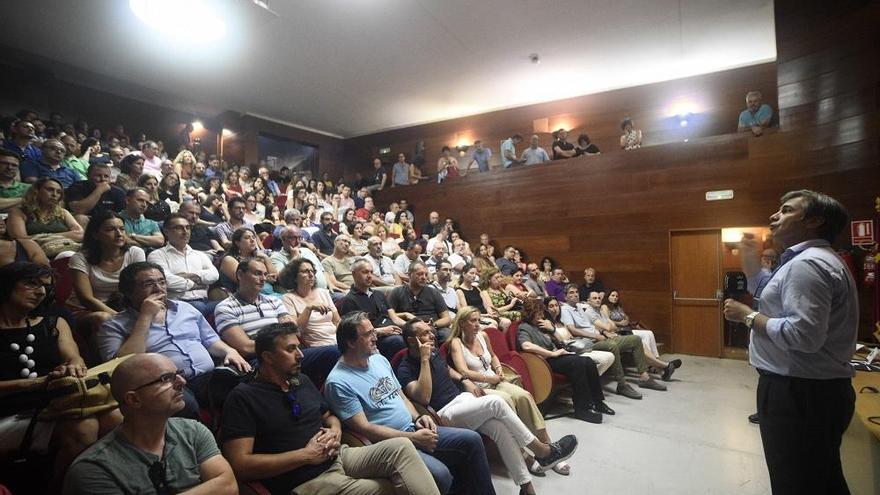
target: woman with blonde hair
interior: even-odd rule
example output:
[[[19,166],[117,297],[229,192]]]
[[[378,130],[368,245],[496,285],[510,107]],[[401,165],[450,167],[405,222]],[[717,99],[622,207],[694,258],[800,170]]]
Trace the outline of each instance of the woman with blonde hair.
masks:
[[[506,330],[512,321],[521,320],[521,312],[515,309],[521,302],[519,299],[512,297],[502,289],[506,285],[504,277],[497,267],[491,267],[482,271],[480,280],[481,294],[483,305],[491,316],[497,318],[502,329]]]
[[[174,170],[182,180],[188,180],[192,177],[194,168],[196,161],[195,157],[190,150],[185,149],[180,151],[173,161]]]
[[[480,310],[472,306],[466,306],[459,309],[453,322],[448,346],[451,360],[456,371],[482,389],[486,393],[502,397],[532,433],[541,441],[547,443],[551,443],[542,414],[530,393],[521,387],[505,379],[502,366],[491,345],[490,341],[484,332],[480,330]],[[571,467],[563,462],[552,467],[557,473],[568,475]],[[533,465],[529,470],[535,470]]]
[[[40,178],[25,194],[20,206],[10,209],[7,221],[8,235],[10,239],[32,239],[44,249],[49,257],[53,257],[59,253],[59,249],[75,251],[79,250],[83,235],[83,230],[71,213],[62,207],[64,196],[63,186],[55,179],[48,177]]]

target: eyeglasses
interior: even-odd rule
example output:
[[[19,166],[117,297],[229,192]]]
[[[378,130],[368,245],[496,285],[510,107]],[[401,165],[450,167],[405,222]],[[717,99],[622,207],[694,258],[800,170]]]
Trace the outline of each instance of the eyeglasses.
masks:
[[[132,391],[137,391],[150,386],[158,384],[162,384],[173,383],[178,376],[183,377],[184,373],[184,370],[178,369],[178,370],[171,372],[164,373],[154,380],[132,389]]]
[[[291,409],[291,413],[294,420],[298,420],[301,412],[301,407],[297,400],[294,386],[291,384],[288,392],[286,396]]]
[[[166,287],[166,279],[158,279],[156,280],[149,280],[142,283],[141,286],[144,289],[153,289],[161,287],[162,288]]]
[[[481,356],[478,356],[481,363],[483,367],[484,371],[488,371],[490,368],[490,363],[485,359],[483,355],[479,355]]]
[[[154,462],[149,468],[148,475],[158,495],[170,495],[171,491],[166,478],[166,464],[164,458],[162,460]]]
[[[20,282],[26,290],[32,290],[30,291],[37,290],[43,288],[48,291],[52,287],[52,283],[45,283],[39,280],[24,280]]]

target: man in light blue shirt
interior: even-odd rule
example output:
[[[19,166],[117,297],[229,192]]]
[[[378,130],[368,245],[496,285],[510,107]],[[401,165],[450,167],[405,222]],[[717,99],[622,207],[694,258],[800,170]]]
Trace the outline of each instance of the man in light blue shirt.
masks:
[[[481,140],[476,140],[474,143],[474,148],[471,153],[470,160],[462,175],[466,175],[475,162],[477,164],[479,172],[487,172],[490,170],[489,161],[492,155],[491,149],[484,147]]]
[[[742,132],[749,130],[756,136],[760,136],[765,128],[770,127],[773,111],[770,106],[766,104],[762,104],[762,95],[760,91],[749,91],[746,96],[747,109],[741,112],[738,122],[738,132]]]
[[[237,351],[224,343],[199,311],[186,302],[167,300],[166,276],[160,265],[148,262],[136,262],[123,269],[119,276],[119,288],[128,306],[102,325],[95,338],[101,359],[105,361],[118,356],[148,352],[157,353],[171,359],[187,381],[184,391],[185,407],[180,415],[198,420],[199,406],[207,406],[209,385],[215,367],[213,357],[222,358],[224,364],[233,366],[244,372],[250,371],[250,365]]]
[[[840,203],[824,194],[806,190],[788,192],[781,198],[782,206],[770,218],[770,229],[773,239],[785,248],[778,267],[768,276],[762,276],[758,256],[760,245],[753,237],[744,237],[739,246],[744,270],[754,291],[757,310],[731,299],[725,300],[724,313],[726,320],[743,323],[751,329],[750,362],[759,372],[757,402],[762,440],[773,493],[849,493],[841,466],[839,452],[842,436],[854,413],[853,369],[849,363],[855,348],[859,314],[855,281],[846,265],[831,247],[831,243],[848,223],[848,214]]]
[[[409,176],[410,165],[406,162],[404,153],[398,153],[398,161],[393,165],[392,172],[392,187],[399,186],[406,186],[410,185]]]
[[[539,164],[550,160],[548,153],[543,148],[539,146],[539,137],[536,135],[532,135],[531,140],[530,147],[525,149],[522,154],[522,162],[526,165],[530,165]]]
[[[501,150],[502,162],[504,168],[508,168],[514,165],[522,163],[522,160],[517,160],[516,145],[522,142],[523,138],[520,134],[515,134],[502,142],[500,149]]]

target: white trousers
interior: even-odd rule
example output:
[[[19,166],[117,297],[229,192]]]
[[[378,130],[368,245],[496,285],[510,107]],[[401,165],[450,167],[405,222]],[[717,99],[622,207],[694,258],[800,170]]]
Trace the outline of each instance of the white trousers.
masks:
[[[655,337],[653,331],[649,330],[643,330],[635,329],[631,331],[642,340],[644,351],[647,356],[651,356],[658,359],[660,355],[657,346]]]
[[[580,354],[583,356],[589,357],[596,365],[599,376],[603,375],[612,365],[615,359],[613,352],[594,350]]]
[[[437,413],[445,425],[475,430],[490,437],[496,444],[505,467],[518,487],[532,481],[520,449],[537,439],[522,422],[511,408],[499,395],[486,395],[479,398],[468,392],[459,394]]]

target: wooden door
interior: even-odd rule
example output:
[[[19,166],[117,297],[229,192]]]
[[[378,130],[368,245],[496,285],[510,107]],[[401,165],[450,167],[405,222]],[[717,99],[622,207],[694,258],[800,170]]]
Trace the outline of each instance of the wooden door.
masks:
[[[722,327],[721,298],[722,292],[721,269],[721,230],[700,230],[698,231],[671,231],[670,248],[672,293],[673,293],[672,318],[672,340],[674,352],[679,353],[715,357],[720,357],[722,352]]]

